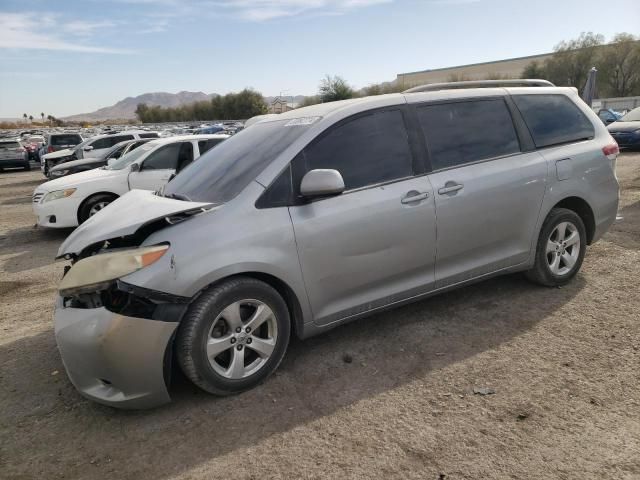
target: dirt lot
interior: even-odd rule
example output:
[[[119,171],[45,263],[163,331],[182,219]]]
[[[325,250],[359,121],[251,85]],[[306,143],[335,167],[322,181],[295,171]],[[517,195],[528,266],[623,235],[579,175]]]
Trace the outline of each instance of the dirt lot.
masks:
[[[105,478],[157,479],[242,478],[378,478],[463,479],[491,478],[640,479],[640,154],[623,154],[618,161],[618,175],[622,183],[621,218],[607,236],[589,249],[581,273],[569,286],[559,289],[538,288],[516,275],[495,279],[351,324],[309,341],[295,341],[278,373],[259,388],[232,398],[219,399],[203,394],[183,380],[172,387],[173,404],[152,411],[126,412],[96,405],[80,397],[67,380],[54,342],[51,306],[63,265],[53,263],[54,253],[68,232],[34,229],[29,195],[43,179],[39,172],[8,172],[0,175],[0,474],[4,479]],[[491,387],[495,395],[473,395],[473,387]]]

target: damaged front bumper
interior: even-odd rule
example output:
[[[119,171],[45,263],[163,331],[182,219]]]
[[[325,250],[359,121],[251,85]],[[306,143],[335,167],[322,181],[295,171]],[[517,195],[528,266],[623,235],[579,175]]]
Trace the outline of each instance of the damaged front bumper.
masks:
[[[140,317],[141,310],[121,311],[117,313],[104,306],[89,308],[59,297],[55,309],[55,338],[69,379],[82,395],[97,402],[118,408],[137,409],[154,407],[170,401],[168,386],[170,376],[172,339],[186,305],[159,305],[151,315],[143,311],[149,318]]]

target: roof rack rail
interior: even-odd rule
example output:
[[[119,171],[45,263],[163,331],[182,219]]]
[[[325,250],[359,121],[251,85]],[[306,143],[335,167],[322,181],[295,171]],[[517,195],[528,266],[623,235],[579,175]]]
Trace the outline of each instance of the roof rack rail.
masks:
[[[410,93],[434,91],[449,89],[478,88],[500,87],[507,86],[522,86],[555,87],[555,85],[547,80],[537,79],[507,79],[503,80],[480,80],[455,82],[437,83],[417,86],[404,91],[401,93]]]

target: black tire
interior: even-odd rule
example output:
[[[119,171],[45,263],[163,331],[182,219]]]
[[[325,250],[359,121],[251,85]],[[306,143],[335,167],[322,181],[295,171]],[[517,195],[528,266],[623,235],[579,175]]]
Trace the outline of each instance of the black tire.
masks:
[[[175,344],[178,363],[186,376],[197,386],[207,392],[221,396],[231,395],[254,387],[263,381],[276,370],[283,358],[288,346],[291,328],[289,311],[285,302],[275,289],[263,282],[249,277],[237,277],[212,287],[199,296],[189,308],[179,327]],[[228,378],[217,372],[211,364],[207,355],[207,345],[212,329],[220,323],[227,324],[224,320],[215,322],[226,307],[246,299],[253,299],[263,303],[271,309],[277,328],[277,334],[273,351],[259,369],[245,378]],[[234,348],[240,348],[239,342],[219,354],[223,356],[235,354]],[[255,354],[249,345],[245,344],[246,355]],[[234,331],[230,330],[221,334],[235,336]]]
[[[569,282],[577,273],[580,269],[586,252],[587,240],[586,230],[582,219],[574,211],[563,208],[555,208],[549,213],[542,226],[536,246],[535,261],[533,268],[525,272],[526,277],[533,282],[545,286],[560,286]],[[554,253],[547,254],[547,243],[557,226],[567,221],[575,227],[579,236],[579,242],[575,245],[579,245],[580,249],[574,264],[569,270],[559,275],[554,273],[549,264],[549,260],[553,258]],[[560,256],[559,252],[554,254]]]
[[[78,220],[79,224],[84,223],[91,215],[92,217],[91,211],[96,205],[107,202],[106,204],[110,203],[116,200],[117,196],[110,194],[97,194],[91,197],[90,197],[84,202],[81,205],[78,212]]]
[[[30,163],[27,161],[24,166],[24,170],[26,171],[30,171],[31,169]]]

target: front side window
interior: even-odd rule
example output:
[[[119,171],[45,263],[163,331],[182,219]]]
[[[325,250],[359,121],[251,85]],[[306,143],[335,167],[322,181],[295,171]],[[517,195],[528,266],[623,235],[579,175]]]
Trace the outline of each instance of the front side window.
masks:
[[[347,190],[373,185],[413,176],[413,162],[403,115],[398,109],[370,113],[352,119],[333,128],[326,134],[306,148],[294,162],[302,162],[302,171],[307,172],[314,169],[335,169],[341,173]]]
[[[225,139],[223,138],[216,138],[214,139],[202,140],[198,142],[198,146],[200,154],[201,155],[203,154],[219,143]]]
[[[433,170],[444,169],[497,157],[509,155],[520,151],[519,142],[510,113],[503,99],[489,99],[429,105],[417,108],[418,118],[427,142]]]
[[[117,136],[111,137],[111,144],[112,146],[116,144],[125,141],[135,140],[134,139],[133,135],[125,135],[123,136]]]
[[[114,159],[119,158],[122,154],[125,148],[124,144],[123,146],[112,148],[106,156],[107,159]]]
[[[112,142],[112,138],[108,137],[98,139],[90,143],[90,147],[91,146],[95,149],[103,149],[112,147],[115,143]]]
[[[540,148],[592,138],[595,134],[593,125],[576,105],[565,95],[555,94],[533,94],[531,95],[512,95],[513,99],[521,113],[532,135],[536,147]]]
[[[147,159],[145,159],[142,165],[142,170],[176,169],[177,167],[182,143],[175,143],[173,144],[167,145],[160,148],[156,151],[151,153]]]

